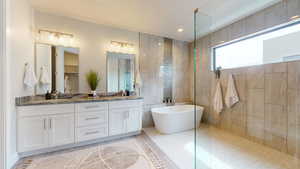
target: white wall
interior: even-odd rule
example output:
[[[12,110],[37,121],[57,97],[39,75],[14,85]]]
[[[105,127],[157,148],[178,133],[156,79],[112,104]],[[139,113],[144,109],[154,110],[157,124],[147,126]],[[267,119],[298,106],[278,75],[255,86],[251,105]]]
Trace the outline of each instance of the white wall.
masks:
[[[26,89],[23,85],[24,67],[25,63],[34,64],[34,50],[33,35],[32,30],[34,22],[33,21],[33,12],[28,0],[10,0],[7,9],[7,22],[8,20],[7,27],[8,31],[7,36],[7,49],[8,65],[8,69],[7,76],[8,74],[7,87],[8,94],[7,103],[8,107],[7,126],[7,131],[8,135],[7,140],[7,164],[8,168],[10,168],[18,158],[16,151],[16,118],[15,97],[20,96],[25,96],[34,94],[33,90]]]
[[[5,101],[4,103],[5,97],[5,83],[4,85],[5,77],[6,62],[5,45],[5,33],[6,29],[5,18],[6,11],[5,4],[6,0],[1,0],[0,3],[0,168],[4,168],[6,166],[5,162],[5,158],[6,154],[5,155],[6,145],[6,120]]]
[[[113,39],[115,41],[128,42],[134,44],[136,52],[138,48],[139,39],[138,32],[133,32],[110,27],[94,24],[73,19],[65,17],[57,16],[36,11],[35,14],[35,23],[37,29],[45,29],[74,34],[77,44],[80,49],[79,58],[79,77],[80,75],[79,84],[79,88],[80,92],[88,92],[89,88],[86,82],[85,75],[88,71],[92,69],[100,73],[102,77],[98,91],[106,91],[106,53],[110,47],[110,43]]]

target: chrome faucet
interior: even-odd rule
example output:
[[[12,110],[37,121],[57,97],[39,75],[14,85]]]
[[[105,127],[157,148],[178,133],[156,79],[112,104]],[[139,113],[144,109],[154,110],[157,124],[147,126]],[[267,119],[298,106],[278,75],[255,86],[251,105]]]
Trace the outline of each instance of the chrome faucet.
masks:
[[[174,105],[175,103],[175,99],[173,99],[169,97],[168,97],[164,99],[163,98],[163,103],[165,103],[167,105]]]

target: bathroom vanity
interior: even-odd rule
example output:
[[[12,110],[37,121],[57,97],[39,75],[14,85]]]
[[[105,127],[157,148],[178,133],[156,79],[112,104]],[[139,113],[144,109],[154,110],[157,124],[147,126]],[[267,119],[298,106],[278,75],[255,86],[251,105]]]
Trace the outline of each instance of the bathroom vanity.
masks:
[[[140,133],[142,126],[142,109],[143,101],[142,97],[130,96],[128,97],[115,97],[91,99],[70,99],[35,101],[19,104],[17,107],[17,149],[21,156],[25,156],[45,152],[49,152],[61,149],[79,146],[104,141],[116,139],[123,137],[135,135]]]
[[[107,95],[95,98],[83,97],[76,97],[79,92],[79,80],[84,73],[79,71],[80,49],[78,48],[60,46],[41,43],[36,43],[35,74],[41,78],[35,88],[35,96],[21,98],[16,100],[17,106],[17,151],[21,157],[47,152],[52,152],[58,150],[90,144],[135,135],[140,133],[142,126],[142,112],[143,98],[135,96],[115,96]],[[135,55],[112,52],[107,52],[107,85],[106,94],[122,91],[134,91],[134,63]],[[59,98],[46,101],[44,97],[38,98],[51,91],[62,94],[66,96],[70,95],[72,98]]]

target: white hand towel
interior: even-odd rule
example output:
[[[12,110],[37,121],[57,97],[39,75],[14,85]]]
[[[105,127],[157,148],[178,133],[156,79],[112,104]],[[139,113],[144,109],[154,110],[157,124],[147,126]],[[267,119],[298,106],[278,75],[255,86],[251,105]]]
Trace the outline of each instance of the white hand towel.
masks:
[[[43,85],[47,85],[51,84],[51,79],[50,81],[49,73],[46,67],[44,65],[41,69],[40,79],[40,83]]]
[[[142,80],[140,74],[140,73],[138,70],[136,74],[136,79],[135,84],[136,88],[141,88],[142,86]]]
[[[222,92],[220,81],[218,80],[217,82],[216,89],[213,102],[213,107],[216,113],[220,114],[223,108]]]
[[[239,98],[235,85],[234,81],[233,76],[234,75],[230,74],[228,79],[227,92],[226,90],[225,102],[228,108],[230,108],[235,104],[238,102],[239,102]]]
[[[32,67],[28,64],[25,66],[25,69],[24,79],[23,83],[29,88],[33,88],[37,83],[37,79]]]
[[[71,89],[70,91],[69,81],[69,77],[67,76],[66,75],[64,81],[65,89],[65,93],[70,93]]]

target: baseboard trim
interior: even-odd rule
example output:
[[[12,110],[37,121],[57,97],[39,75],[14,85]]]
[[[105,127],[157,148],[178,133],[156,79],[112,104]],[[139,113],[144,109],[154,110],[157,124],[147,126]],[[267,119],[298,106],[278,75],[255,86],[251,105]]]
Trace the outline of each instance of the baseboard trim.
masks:
[[[94,140],[87,141],[75,143],[67,145],[50,148],[39,150],[27,152],[21,153],[18,154],[20,158],[21,159],[32,156],[40,155],[41,154],[50,153],[54,152],[68,149],[73,148],[79,147],[86,146],[93,144],[106,142],[116,140],[122,139],[128,137],[135,136],[141,134],[141,131],[136,131],[138,132],[133,132],[125,134],[114,136],[107,137]]]

